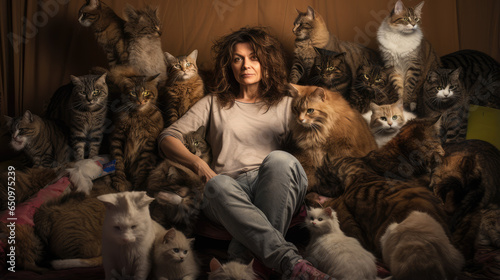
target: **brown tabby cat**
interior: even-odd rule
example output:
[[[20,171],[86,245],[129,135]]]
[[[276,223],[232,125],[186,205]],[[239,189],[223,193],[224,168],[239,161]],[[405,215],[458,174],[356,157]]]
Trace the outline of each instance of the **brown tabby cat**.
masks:
[[[350,95],[352,79],[351,69],[345,62],[345,57],[346,53],[339,53],[323,49],[314,48],[317,52],[313,68],[311,70],[310,76],[308,80],[308,85],[315,85],[320,87],[324,87],[332,91],[340,92],[345,99],[350,103],[349,99]]]
[[[430,187],[434,192],[444,203],[444,208],[451,217],[449,221],[453,242],[463,253],[467,259],[471,259],[475,253],[474,242],[478,234],[479,224],[483,210],[493,209],[500,206],[500,177],[497,173],[500,169],[500,151],[494,146],[487,142],[479,140],[468,140],[458,143],[448,144],[444,146],[446,154],[441,165],[433,172]]]
[[[91,27],[98,43],[105,51],[108,61],[110,67],[117,65],[125,64],[128,60],[127,43],[124,33],[124,27],[125,21],[121,18],[108,6],[98,0],[86,0],[86,3],[80,8],[78,20],[83,27]]]
[[[204,96],[204,84],[202,79],[198,73],[198,69],[196,62],[198,51],[196,49],[187,56],[175,57],[167,52],[165,54],[168,64],[168,76],[166,96],[164,97],[166,101],[165,116],[165,127],[169,126],[188,111],[191,106],[193,105]]]
[[[302,164],[309,180],[309,191],[314,191],[327,196],[331,195],[331,187],[325,188],[318,185],[318,180],[315,169],[321,165],[326,154],[333,158],[348,156],[363,156],[376,148],[376,143],[365,121],[359,112],[351,108],[345,99],[338,93],[314,86],[304,86],[292,85],[291,92],[294,97],[291,108],[295,118],[291,125],[292,141],[296,147],[290,150]]]
[[[157,160],[156,141],[159,134],[163,128],[163,118],[161,113],[157,106],[158,91],[156,87],[157,83],[156,79],[158,75],[153,76],[124,76],[120,84],[123,105],[118,110],[118,114],[115,123],[116,127],[112,134],[110,151],[111,155],[116,161],[115,172],[113,178],[113,186],[117,191],[136,190],[146,190],[146,181],[150,171],[154,168]],[[127,75],[134,73],[125,71],[124,74]]]
[[[399,98],[403,98],[405,109],[411,111],[415,111],[420,104],[420,93],[424,82],[428,72],[440,67],[441,63],[439,58],[429,42],[424,38],[420,25],[424,1],[420,3],[413,8],[408,8],[404,6],[401,0],[398,0],[390,14],[381,24],[378,30],[377,37],[384,62],[386,67],[393,67],[393,75],[391,75],[391,83],[395,86],[399,94]]]
[[[390,83],[389,78],[390,69],[384,68],[382,65],[365,63],[357,69],[357,77],[353,82],[353,86],[350,95],[350,102],[351,106],[363,114],[367,113],[370,109],[370,103],[372,102],[378,105],[390,104],[395,103],[398,99],[398,97]]]
[[[9,121],[8,125],[10,125],[12,134],[11,146],[17,151],[23,151],[32,161],[34,167],[54,167],[63,165],[69,162],[72,155],[72,150],[68,144],[67,135],[55,122],[41,118],[28,110],[21,116]]]
[[[322,178],[328,178],[341,188],[337,190],[338,197],[327,201],[324,206],[333,208],[338,214],[342,230],[349,236],[357,238],[366,249],[380,256],[380,239],[389,225],[395,222],[399,223],[405,219],[411,211],[421,211],[427,213],[442,225],[445,230],[447,229],[446,214],[440,201],[428,188],[412,180],[408,181],[394,180],[380,175],[372,170],[372,165],[367,163],[365,158],[355,158],[351,157],[337,158],[326,157],[324,166],[319,169],[323,174]],[[437,120],[423,119],[416,119],[409,122],[405,129],[392,140],[382,149],[375,151],[380,153],[387,152],[386,157],[374,158],[369,159],[379,161],[378,165],[383,165],[385,158],[391,158],[386,168],[390,168],[391,162],[396,162],[400,154],[404,154],[400,149],[402,141],[410,141],[409,146],[416,147],[414,153],[419,155],[420,161],[427,163],[426,167],[435,165],[436,158],[440,158],[443,154],[442,148],[438,139],[435,126]]]
[[[299,83],[309,76],[310,71],[313,65],[316,53],[313,47],[325,49],[341,53],[344,52],[347,54],[345,59],[346,63],[352,69],[357,69],[366,61],[375,62],[380,60],[379,56],[377,52],[362,45],[346,41],[342,41],[328,31],[327,27],[321,15],[316,12],[309,6],[306,12],[297,11],[298,15],[294,22],[293,32],[296,36],[295,42],[294,61],[289,77],[290,83]],[[353,75],[352,79],[355,79],[356,73],[352,73]]]

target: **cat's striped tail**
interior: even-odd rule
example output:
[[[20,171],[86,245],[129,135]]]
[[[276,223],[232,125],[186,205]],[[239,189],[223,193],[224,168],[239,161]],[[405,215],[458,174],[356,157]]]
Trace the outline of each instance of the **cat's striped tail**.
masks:
[[[51,265],[55,270],[59,270],[72,268],[83,267],[92,267],[101,266],[102,264],[102,256],[98,256],[98,257],[86,259],[65,259],[55,260],[51,261]]]

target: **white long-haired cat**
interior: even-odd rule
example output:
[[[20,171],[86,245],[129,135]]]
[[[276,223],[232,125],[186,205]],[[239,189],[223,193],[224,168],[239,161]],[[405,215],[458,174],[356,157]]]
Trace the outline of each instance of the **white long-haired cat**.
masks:
[[[381,238],[382,252],[384,263],[388,265],[395,280],[396,279],[414,280],[429,279],[454,279],[460,271],[464,263],[464,259],[462,255],[450,242],[445,232],[440,224],[429,215],[425,213],[413,210],[407,218],[400,223],[394,223],[389,226],[384,234]]]
[[[403,100],[399,99],[398,101],[392,104],[384,105],[378,105],[374,103],[370,103],[370,110],[366,113],[362,115],[367,122],[379,148],[383,146],[393,138],[407,121],[416,118],[416,115],[403,109]]]
[[[232,279],[239,280],[252,280],[257,279],[257,275],[255,273],[253,269],[253,260],[247,265],[241,263],[236,261],[231,261],[224,264],[221,264],[216,258],[212,258],[210,265],[210,272],[207,280],[229,280],[227,279],[234,280]]]
[[[153,258],[154,262],[153,269],[153,279],[162,280],[174,279],[191,280],[195,280],[199,274],[199,267],[197,259],[192,249],[194,238],[187,239],[185,235],[180,231],[172,228],[157,235],[153,249]]]
[[[146,195],[146,192],[123,192],[119,193],[107,194],[96,197],[105,204],[106,210],[103,226],[102,243],[102,254],[106,280],[110,280],[116,277],[116,273],[120,273],[122,278],[132,277],[136,280],[147,279],[151,269],[151,258],[150,254],[155,238],[155,234],[164,230],[163,227],[151,219],[149,212],[149,205],[154,199]]]
[[[327,208],[311,208],[307,210],[306,226],[311,233],[311,240],[306,248],[307,258],[312,263],[320,270],[328,274],[338,280],[364,280],[377,279],[377,269],[374,256],[362,247],[358,240],[347,236],[341,231],[336,212],[329,207]]]

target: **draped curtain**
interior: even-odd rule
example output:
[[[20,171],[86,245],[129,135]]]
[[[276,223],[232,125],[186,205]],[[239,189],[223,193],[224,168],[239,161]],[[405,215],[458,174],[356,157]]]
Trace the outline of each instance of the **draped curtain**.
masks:
[[[84,4],[85,0],[0,0],[0,7],[0,113],[4,115],[17,116],[30,109],[35,114],[41,114],[54,91],[60,86],[69,82],[69,75],[86,75],[93,66],[107,66],[105,56],[96,42],[90,29],[81,26],[77,20],[79,8]],[[101,0],[112,7],[120,17],[127,2],[136,8],[141,8],[148,4],[159,7],[161,21],[163,25],[162,48],[174,55],[188,54],[194,49],[199,49],[198,64],[203,70],[212,67],[211,47],[214,41],[222,35],[245,26],[261,25],[269,27],[269,31],[279,39],[290,58],[294,47],[293,22],[297,15],[297,9],[304,12],[309,5],[324,17],[330,32],[342,39],[360,43],[377,49],[376,32],[380,23],[393,7],[396,0],[189,0]],[[423,33],[440,55],[468,48],[480,50],[500,60],[500,0],[434,0],[425,2],[423,10]],[[421,0],[404,0],[405,5],[414,6]]]

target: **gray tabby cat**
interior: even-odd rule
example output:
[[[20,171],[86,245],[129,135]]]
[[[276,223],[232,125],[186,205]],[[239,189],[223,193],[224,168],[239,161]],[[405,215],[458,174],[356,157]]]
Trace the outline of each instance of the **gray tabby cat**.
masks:
[[[175,279],[190,280],[195,280],[200,272],[198,261],[193,249],[194,238],[187,239],[183,233],[173,228],[168,230],[164,230],[157,234],[153,247],[153,271],[154,279],[163,280]]]
[[[465,140],[467,132],[468,114],[469,103],[470,99],[469,94],[464,88],[460,78],[461,68],[455,70],[439,69],[430,72],[424,85],[423,100],[423,111],[424,117],[436,117],[441,115],[441,123],[440,136],[442,143],[460,142]]]
[[[254,280],[258,279],[257,276],[253,270],[253,260],[247,265],[240,263],[236,261],[232,261],[222,264],[214,257],[210,262],[210,270],[208,280]]]
[[[68,143],[66,134],[54,121],[43,119],[27,110],[23,116],[8,120],[8,125],[11,129],[12,137],[10,144],[16,151],[22,151],[33,161],[33,167],[57,167],[69,162],[72,155],[71,149]]]
[[[62,87],[55,92],[46,111],[46,116],[51,119],[56,120],[62,120],[69,129],[69,142],[74,151],[73,152],[74,160],[81,160],[85,158],[91,158],[98,155],[104,133],[107,109],[108,91],[108,87],[106,83],[106,74],[100,75],[71,76],[73,87],[71,92],[67,91]]]
[[[159,86],[165,81],[167,76],[165,59],[161,46],[161,23],[158,17],[158,8],[147,7],[141,10],[136,10],[131,5],[127,5],[124,12],[126,20],[124,27],[125,35],[128,36],[128,48],[129,58],[128,65],[132,66],[141,76],[152,76],[160,73],[159,79]]]
[[[301,12],[297,10],[298,15],[294,22],[293,32],[296,36],[295,42],[294,59],[293,65],[289,77],[291,83],[295,83],[303,84],[309,75],[314,63],[316,55],[315,47],[329,50],[341,53],[344,52],[347,54],[345,58],[346,64],[352,69],[358,69],[365,61],[374,62],[379,61],[379,56],[377,52],[362,45],[346,41],[342,41],[328,31],[327,27],[323,19],[312,7],[308,6],[307,12]],[[355,79],[356,71],[352,71],[353,79]]]
[[[429,42],[424,38],[420,25],[424,2],[420,3],[413,8],[408,8],[404,6],[401,0],[398,0],[390,14],[381,24],[378,30],[377,37],[384,62],[386,67],[394,67],[391,77],[391,82],[396,88],[398,92],[399,98],[403,98],[405,109],[415,111],[420,102],[419,100],[422,87],[428,72],[440,67],[440,60]]]

